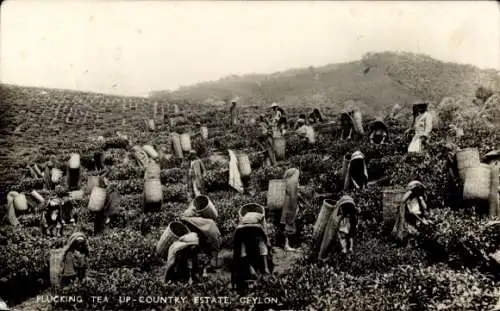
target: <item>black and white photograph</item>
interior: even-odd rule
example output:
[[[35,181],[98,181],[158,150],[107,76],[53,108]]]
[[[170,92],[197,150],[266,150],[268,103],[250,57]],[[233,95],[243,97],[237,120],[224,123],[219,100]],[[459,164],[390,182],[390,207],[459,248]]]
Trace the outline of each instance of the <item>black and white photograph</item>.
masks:
[[[0,311],[187,310],[400,311],[500,311],[500,5],[494,1],[227,1],[9,0],[0,5]]]

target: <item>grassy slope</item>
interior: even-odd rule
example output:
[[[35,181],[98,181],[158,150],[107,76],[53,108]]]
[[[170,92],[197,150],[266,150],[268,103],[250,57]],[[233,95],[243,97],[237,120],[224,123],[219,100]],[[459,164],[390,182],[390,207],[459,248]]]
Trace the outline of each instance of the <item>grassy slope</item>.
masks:
[[[152,95],[161,98],[195,99],[202,102],[209,98],[216,100],[225,99],[235,95],[241,96],[246,103],[257,104],[273,101],[286,102],[286,105],[318,104],[323,105],[337,105],[349,99],[363,99],[369,107],[367,113],[388,109],[395,103],[410,104],[416,99],[424,99],[439,101],[443,96],[460,95],[471,97],[478,86],[482,85],[500,91],[500,77],[494,70],[481,70],[472,66],[439,61],[427,56],[418,54],[385,52],[365,55],[362,60],[348,63],[328,65],[316,68],[295,69],[269,75],[260,75],[256,74],[230,77],[185,87],[173,92],[153,92]]]

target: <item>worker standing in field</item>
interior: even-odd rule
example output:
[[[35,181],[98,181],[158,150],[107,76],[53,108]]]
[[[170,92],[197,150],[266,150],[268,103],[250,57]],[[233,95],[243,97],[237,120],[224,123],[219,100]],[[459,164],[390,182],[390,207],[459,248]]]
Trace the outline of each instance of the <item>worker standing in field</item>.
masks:
[[[271,126],[267,121],[264,115],[260,115],[258,119],[260,129],[259,134],[259,142],[262,147],[267,153],[267,158],[266,162],[271,165],[276,165],[276,160],[273,149],[272,131]]]
[[[236,125],[238,124],[238,113],[237,104],[238,100],[237,98],[233,98],[231,101],[231,106],[230,110],[231,118],[231,125],[235,126]]]
[[[287,125],[285,112],[277,103],[273,103],[270,107],[272,111],[272,115],[271,119],[272,125],[274,130],[281,132],[281,134],[284,134],[286,130],[286,125]]]
[[[428,110],[428,102],[418,102],[413,105],[413,121],[412,128],[411,128],[405,132],[408,133],[412,130],[414,131],[414,136],[408,148],[408,153],[419,153],[423,151],[428,142],[429,137],[431,132],[433,128],[433,123],[432,116]]]

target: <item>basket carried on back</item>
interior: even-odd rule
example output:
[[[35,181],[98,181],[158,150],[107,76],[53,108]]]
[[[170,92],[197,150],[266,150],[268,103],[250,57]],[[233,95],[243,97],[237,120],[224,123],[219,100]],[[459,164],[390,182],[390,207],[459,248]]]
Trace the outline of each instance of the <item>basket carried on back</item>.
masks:
[[[178,222],[171,222],[165,230],[156,245],[156,250],[157,254],[161,257],[166,257],[168,254],[169,247],[182,236],[190,232],[189,228],[182,223]]]
[[[499,178],[500,172],[499,174],[500,169],[499,166],[495,165],[490,165],[490,179],[491,179],[490,183],[489,206],[489,212],[490,216],[499,216],[500,218],[499,199]]]
[[[364,131],[362,121],[362,116],[361,111],[360,111],[357,109],[353,111],[352,115],[353,125],[356,131],[361,134],[364,134]]]
[[[281,136],[273,136],[273,148],[277,160],[281,160],[285,159],[286,149],[286,142],[285,137]]]
[[[72,169],[78,169],[80,166],[80,155],[75,153],[72,153],[69,160],[69,168]]]
[[[157,203],[162,202],[163,196],[162,190],[162,186],[160,180],[161,179],[149,179],[145,181],[144,186],[144,196],[146,203]]]
[[[463,194],[464,199],[471,199],[488,200],[490,191],[491,179],[491,170],[489,165],[485,164],[480,164],[473,167],[468,168],[464,183]]]
[[[332,212],[333,212],[335,206],[335,202],[334,201],[329,199],[325,199],[323,202],[320,212],[317,218],[313,228],[313,240],[317,240],[322,237],[327,223],[328,222]]]
[[[269,181],[267,196],[267,208],[270,210],[281,210],[284,204],[286,195],[286,180],[280,179],[275,179]]]
[[[183,152],[180,140],[180,135],[177,133],[172,133],[171,136],[172,144],[174,151],[175,154],[177,158],[183,158]]]
[[[180,135],[180,142],[182,150],[182,151],[187,152],[191,151],[192,147],[191,146],[191,141],[189,133],[184,133]]]
[[[240,174],[242,177],[246,177],[250,176],[252,171],[250,162],[249,158],[247,154],[243,153],[243,154],[238,155],[238,166]]]
[[[403,188],[386,188],[382,190],[383,196],[383,221],[385,229],[392,229],[398,216],[399,208],[403,201],[404,196],[407,191]]]
[[[204,127],[201,127],[201,134],[202,138],[206,140],[207,138],[208,140],[208,128],[206,126],[202,126]]]
[[[480,164],[480,159],[479,152],[477,148],[467,148],[456,151],[456,155],[457,165],[459,171],[459,175],[463,182],[465,181],[467,170],[471,167],[476,166]]]
[[[53,286],[58,287],[60,284],[62,276],[62,274],[64,266],[63,267],[65,253],[64,253],[63,249],[56,249],[50,251],[50,281]]]
[[[151,131],[155,131],[155,123],[153,119],[149,119],[147,123],[148,127],[148,130]]]
[[[198,215],[204,218],[215,220],[218,216],[218,213],[213,203],[208,196],[202,195],[198,195],[191,202],[189,207],[195,209],[197,214]]]
[[[88,207],[89,210],[93,212],[97,212],[103,209],[104,207],[106,196],[106,189],[103,188],[98,186],[95,186],[92,190],[89,200]]]
[[[14,206],[16,210],[23,211],[28,209],[28,203],[26,197],[23,193],[21,193],[14,197]]]
[[[255,203],[249,203],[244,205],[239,209],[238,214],[240,222],[241,222],[243,218],[246,214],[251,212],[255,213],[259,213],[265,215],[265,209],[262,205]]]

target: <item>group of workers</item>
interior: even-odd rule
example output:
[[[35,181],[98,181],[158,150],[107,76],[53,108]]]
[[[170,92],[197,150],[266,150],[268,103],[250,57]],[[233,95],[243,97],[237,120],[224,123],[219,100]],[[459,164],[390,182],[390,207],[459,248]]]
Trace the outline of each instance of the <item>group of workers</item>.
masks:
[[[265,218],[275,219],[274,224],[280,226],[285,239],[284,246],[285,251],[296,251],[290,244],[290,237],[296,233],[296,220],[300,205],[305,203],[299,192],[299,169],[289,168],[282,178],[286,181],[285,200],[279,213],[266,213],[265,208],[257,204],[248,204],[240,208],[238,224],[234,233],[232,279],[233,284],[239,289],[246,289],[248,281],[273,271],[272,248],[267,233],[268,225]],[[181,222],[176,226],[185,226],[175,240],[170,240],[167,248],[158,246],[160,256],[165,256],[167,263],[165,280],[183,280],[191,282],[199,277],[198,257],[204,252],[211,260],[210,266],[215,269],[218,265],[218,253],[220,249],[220,233],[216,223],[217,211],[206,195],[202,180],[207,168],[192,150],[189,154],[190,166],[188,180],[191,190],[189,207],[181,216]],[[313,236],[319,261],[328,260],[336,246],[344,255],[353,251],[360,211],[352,197],[344,195],[335,204],[331,204],[329,212],[319,213]],[[53,179],[56,162],[53,156],[44,166],[44,190],[49,194],[42,218],[43,231],[49,235],[61,235],[62,224],[77,222],[69,192],[77,190],[80,178],[78,169],[67,169],[66,187],[61,184],[62,176],[57,179]],[[392,232],[399,241],[418,233],[421,227],[431,223],[427,218],[426,187],[418,180],[409,183],[396,217]],[[56,271],[53,282],[60,283],[67,279],[82,278],[87,265],[86,258],[89,254],[88,244],[83,233],[74,233],[66,245],[50,262]],[[99,174],[98,185],[106,190],[105,208],[96,214],[95,231],[101,233],[119,202],[119,195],[106,178],[108,170],[104,162],[105,140],[101,137],[97,140],[101,147],[94,155],[95,169]],[[342,170],[341,189],[362,191],[368,186],[368,174],[364,155],[360,150],[345,156]],[[258,119],[261,130],[260,142],[267,146],[272,163],[276,163],[272,149],[272,135],[284,135],[289,127],[285,112],[280,106],[273,102],[268,116],[260,115]],[[422,152],[429,141],[429,136],[432,130],[432,120],[427,103],[418,103],[413,106],[413,119],[412,128],[414,135],[407,152]],[[350,139],[354,133],[364,134],[357,124],[358,112],[351,110],[341,114],[341,139]],[[373,121],[369,134],[370,143],[384,144],[388,137],[388,127],[382,119]],[[309,115],[301,114],[291,128],[298,132],[302,127],[327,121],[318,109],[314,109]],[[237,100],[233,100],[230,111],[232,124],[237,124]],[[207,216],[206,210],[200,211],[196,205],[201,199],[207,207],[211,204],[212,213]],[[146,163],[157,163],[158,158],[148,157]],[[14,207],[15,192],[9,202],[9,209]]]

